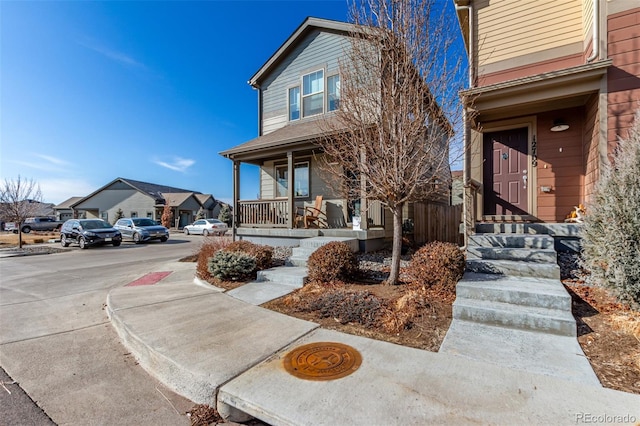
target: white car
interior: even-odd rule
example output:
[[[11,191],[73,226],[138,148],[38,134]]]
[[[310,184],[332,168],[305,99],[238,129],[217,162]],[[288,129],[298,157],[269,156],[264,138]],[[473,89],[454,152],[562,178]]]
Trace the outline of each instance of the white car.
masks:
[[[212,235],[224,235],[228,229],[227,224],[217,219],[198,219],[193,224],[185,226],[183,230],[184,234],[188,235],[191,234],[201,234],[205,236]]]

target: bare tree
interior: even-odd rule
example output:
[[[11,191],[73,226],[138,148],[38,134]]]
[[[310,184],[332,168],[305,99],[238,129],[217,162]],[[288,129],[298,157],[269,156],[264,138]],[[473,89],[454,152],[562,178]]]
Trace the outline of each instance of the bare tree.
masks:
[[[355,25],[340,65],[339,109],[324,121],[326,135],[319,142],[325,154],[323,166],[334,185],[350,200],[365,197],[370,200],[378,200],[393,213],[393,246],[391,271],[387,284],[398,283],[402,237],[402,210],[410,202],[446,199],[451,177],[449,163],[449,142],[462,117],[458,94],[464,83],[461,73],[462,55],[452,51],[455,18],[445,14],[441,2],[434,0],[367,0],[351,4],[352,21]]]
[[[16,222],[19,236],[19,248],[22,248],[23,243],[22,238],[22,224],[26,218],[34,216],[38,214],[41,207],[42,197],[39,185],[31,179],[24,179],[19,176],[15,180],[5,179],[0,188],[0,203],[2,210],[2,215],[11,221]]]

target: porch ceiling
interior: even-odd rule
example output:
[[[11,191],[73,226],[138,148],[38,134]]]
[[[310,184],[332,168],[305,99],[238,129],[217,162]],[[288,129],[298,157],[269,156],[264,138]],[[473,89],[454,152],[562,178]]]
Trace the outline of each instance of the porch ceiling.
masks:
[[[462,94],[473,100],[473,108],[478,112],[478,121],[488,121],[513,116],[584,105],[591,94],[600,91],[602,77],[606,75],[607,69],[612,63],[610,59],[557,71],[531,76],[467,90]]]

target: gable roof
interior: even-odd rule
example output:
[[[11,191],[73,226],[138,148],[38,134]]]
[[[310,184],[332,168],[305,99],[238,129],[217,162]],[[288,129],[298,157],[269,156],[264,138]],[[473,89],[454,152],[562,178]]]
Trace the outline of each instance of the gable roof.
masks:
[[[54,209],[70,209],[72,205],[84,198],[85,197],[76,196],[78,197],[70,197],[70,198],[55,206],[54,205]]]
[[[172,193],[166,192],[162,194],[166,204],[168,202],[171,207],[176,207],[182,205],[187,199],[196,195],[192,192],[184,192]],[[196,196],[196,201],[200,204],[203,204],[198,200]]]
[[[303,22],[262,66],[247,82],[254,88],[258,88],[263,77],[271,71],[295,46],[308,32],[314,29],[321,29],[346,33],[359,31],[356,25],[344,22],[312,17],[307,17]]]
[[[201,194],[197,191],[187,190],[163,185],[159,185],[151,183],[128,179],[118,177],[112,181],[90,194],[74,202],[69,207],[74,207],[84,201],[89,199],[100,192],[117,182],[121,182],[153,198],[157,202],[161,200],[164,200],[163,193],[178,193]]]

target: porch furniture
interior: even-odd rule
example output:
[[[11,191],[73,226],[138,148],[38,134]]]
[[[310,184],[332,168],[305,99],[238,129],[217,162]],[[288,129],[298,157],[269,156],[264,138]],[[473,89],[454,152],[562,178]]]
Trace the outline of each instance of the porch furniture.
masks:
[[[296,217],[295,221],[297,226],[300,221],[304,224],[304,228],[308,228],[310,224],[315,224],[318,228],[323,227],[327,228],[327,217],[325,213],[321,210],[322,206],[322,200],[324,196],[320,195],[316,197],[314,206],[297,207],[296,212]]]

